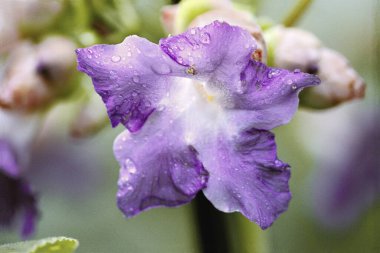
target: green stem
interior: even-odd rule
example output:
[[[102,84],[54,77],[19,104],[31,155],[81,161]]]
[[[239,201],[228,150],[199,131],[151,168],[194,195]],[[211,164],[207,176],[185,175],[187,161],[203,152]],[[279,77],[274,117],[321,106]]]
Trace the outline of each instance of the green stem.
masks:
[[[298,22],[301,17],[305,12],[312,2],[312,0],[299,0],[292,10],[285,18],[282,23],[285,27],[289,27],[293,26]]]

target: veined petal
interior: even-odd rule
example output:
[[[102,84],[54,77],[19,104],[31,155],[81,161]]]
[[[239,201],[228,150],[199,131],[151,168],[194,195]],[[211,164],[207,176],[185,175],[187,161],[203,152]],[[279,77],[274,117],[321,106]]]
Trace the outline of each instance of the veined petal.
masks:
[[[184,68],[171,60],[170,57],[163,53],[157,45],[137,36],[128,36],[121,44],[113,45],[96,45],[88,48],[78,49],[76,51],[78,59],[78,69],[91,77],[96,90],[103,100],[106,105],[109,117],[113,127],[121,123],[133,132],[140,129],[148,117],[156,108],[162,97],[167,91],[170,84],[169,80],[172,72],[184,72]]]
[[[167,117],[167,112],[157,112],[149,118],[149,120],[138,133],[131,133],[125,131],[115,140],[114,147],[115,156],[121,166],[118,184],[119,188],[117,196],[118,206],[127,217],[133,216],[146,209],[161,206],[176,206],[187,203],[194,198],[197,192],[205,187],[208,178],[208,174],[199,160],[197,151],[190,145],[186,144],[184,137],[184,133],[176,119]]]
[[[202,28],[193,28],[182,34],[160,40],[160,47],[174,60],[179,64],[188,67],[188,73],[195,76],[191,77],[203,81],[211,96],[216,97],[219,103],[228,110],[232,121],[246,122],[244,128],[270,129],[289,122],[298,107],[298,93],[305,87],[318,85],[320,81],[318,77],[295,70],[291,71],[275,68],[271,68],[260,62],[252,59],[256,46],[256,42],[248,32],[238,27],[216,21]]]
[[[224,22],[216,21],[202,28],[192,28],[184,33],[166,38],[160,40],[160,47],[166,53],[175,61],[179,64],[188,67],[188,71],[189,75],[195,75],[194,78],[200,79],[206,81],[210,81],[211,84],[227,83],[232,86],[237,84],[240,79],[240,74],[244,69],[257,46],[255,41],[248,31],[242,29],[236,26],[231,26]]]
[[[298,95],[301,90],[306,87],[318,85],[320,81],[318,77],[314,75],[303,73],[298,70],[292,71],[281,69],[268,67],[263,63],[254,61],[250,61],[245,70],[241,73],[240,88],[231,94],[226,100],[226,106],[229,110],[228,113],[231,120],[240,123],[245,122],[249,124],[244,127],[248,129],[252,127],[258,129],[263,129],[268,130],[281,125],[288,123],[296,111],[299,103]]]
[[[277,159],[274,135],[268,131],[252,129],[232,138],[227,137],[222,133],[217,137],[215,141],[198,148],[200,154],[200,158],[210,175],[207,187],[203,190],[206,196],[213,204],[218,209],[225,212],[240,212],[252,221],[256,222],[263,229],[268,228],[280,214],[286,210],[291,197],[289,190],[288,181],[290,177],[290,173],[289,166]]]

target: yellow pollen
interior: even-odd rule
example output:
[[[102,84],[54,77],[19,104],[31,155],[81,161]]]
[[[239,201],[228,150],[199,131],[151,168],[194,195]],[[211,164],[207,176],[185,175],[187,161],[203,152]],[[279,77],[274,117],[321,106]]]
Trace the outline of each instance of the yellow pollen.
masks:
[[[200,94],[209,102],[213,102],[215,100],[215,96],[209,94],[206,90],[204,86],[200,83],[196,83],[196,87]]]
[[[191,75],[195,75],[196,73],[196,71],[194,67],[192,66],[190,66],[186,71],[187,74]]]

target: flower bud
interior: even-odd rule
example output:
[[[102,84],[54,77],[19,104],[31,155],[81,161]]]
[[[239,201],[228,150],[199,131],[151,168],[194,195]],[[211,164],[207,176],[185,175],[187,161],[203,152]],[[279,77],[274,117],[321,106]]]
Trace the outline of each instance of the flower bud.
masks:
[[[0,107],[30,112],[45,108],[50,105],[56,98],[64,96],[71,92],[73,88],[73,82],[72,78],[75,71],[75,44],[66,38],[60,37],[51,37],[46,39],[40,45],[34,45],[28,42],[21,43],[10,55],[0,85]]]
[[[310,88],[302,92],[300,96],[301,101],[301,105],[313,108],[319,109],[331,107],[356,98],[361,98],[364,96],[365,84],[363,80],[358,74],[350,65],[344,56],[330,49],[323,47],[322,43],[312,34],[306,31],[300,29],[294,28],[274,27],[265,33],[265,37],[268,44],[269,52],[269,64],[281,68],[285,68],[291,70],[299,69],[304,72],[318,75],[322,83],[318,86]]]
[[[337,52],[327,48],[322,48],[320,52],[320,58],[318,64],[318,75],[322,81],[320,85],[304,91],[301,96],[302,105],[308,106],[314,108],[324,108],[333,106],[345,101],[349,101],[356,98],[360,98],[364,97],[365,91],[365,85],[364,81],[350,65],[345,57]]]
[[[78,138],[82,138],[90,136],[95,134],[101,130],[109,124],[108,116],[101,99],[96,92],[91,92],[89,99],[82,104],[80,109],[76,116],[75,116],[73,121],[70,127],[70,132],[71,136]]]
[[[178,4],[174,4],[176,5],[168,5],[164,6],[161,10],[161,22],[165,31],[170,34],[174,34],[175,32],[175,22],[176,16],[178,12]]]
[[[40,34],[41,30],[45,29],[54,21],[63,8],[63,0],[52,0],[48,1],[40,0],[29,0],[27,1],[18,1],[13,4],[13,13],[17,18],[18,26],[21,30],[22,33],[27,35]]]
[[[10,50],[15,44],[19,37],[16,25],[16,23],[14,15],[12,15],[12,11],[10,3],[2,3],[2,5],[0,9],[0,55]]]

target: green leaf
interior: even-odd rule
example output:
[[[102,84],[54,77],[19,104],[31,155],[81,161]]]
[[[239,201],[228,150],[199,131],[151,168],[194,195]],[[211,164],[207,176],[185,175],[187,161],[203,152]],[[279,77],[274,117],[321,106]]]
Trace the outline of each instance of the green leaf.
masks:
[[[63,237],[49,237],[51,238],[46,238],[38,240],[20,242],[2,245],[0,247],[0,253],[74,253],[80,243],[76,240],[71,238]]]

